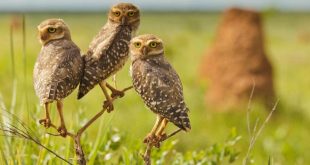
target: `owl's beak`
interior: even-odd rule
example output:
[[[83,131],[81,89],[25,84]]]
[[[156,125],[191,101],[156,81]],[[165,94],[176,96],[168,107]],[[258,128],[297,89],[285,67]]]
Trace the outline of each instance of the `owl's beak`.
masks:
[[[125,16],[121,18],[121,24],[124,25],[127,23],[127,20]]]
[[[145,57],[146,56],[148,52],[147,47],[143,47],[142,49],[142,53]]]
[[[48,36],[43,34],[40,34],[40,39],[43,41],[48,39]]]

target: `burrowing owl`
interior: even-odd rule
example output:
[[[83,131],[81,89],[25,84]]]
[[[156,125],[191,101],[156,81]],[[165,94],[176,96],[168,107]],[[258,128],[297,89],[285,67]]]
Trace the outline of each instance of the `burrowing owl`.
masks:
[[[46,118],[39,121],[47,128],[52,125],[49,115],[49,103],[56,101],[57,103],[57,109],[59,113],[61,120],[61,124],[58,130],[62,136],[66,136],[66,129],[63,117],[62,109],[63,107],[62,100],[71,93],[76,88],[80,81],[83,72],[83,62],[82,58],[80,54],[80,50],[76,44],[71,40],[70,32],[68,27],[63,20],[59,19],[49,19],[42,22],[38,27],[39,35],[42,46],[40,53],[35,64],[33,73],[34,85],[35,91],[40,100],[40,104],[45,106]]]
[[[132,62],[131,69],[131,74],[133,82],[133,85],[136,91],[142,98],[144,102],[153,112],[157,114],[157,120],[152,130],[143,142],[147,142],[154,138],[160,138],[164,133],[164,129],[168,122],[172,122],[178,127],[185,131],[189,131],[191,128],[189,119],[187,114],[189,110],[184,102],[183,93],[183,88],[179,76],[169,63],[168,63],[164,57],[164,49],[162,40],[155,36],[150,34],[138,36],[132,39],[130,43],[130,53]]]
[[[119,3],[111,8],[108,15],[108,20],[99,33],[93,40],[90,44],[89,49],[87,53],[84,57],[85,65],[84,71],[84,75],[81,81],[79,88],[78,99],[82,98],[86,94],[96,85],[99,84],[101,87],[107,99],[108,106],[108,113],[113,109],[113,105],[111,101],[111,97],[107,93],[106,86],[112,91],[112,95],[114,94],[122,96],[124,94],[122,92],[115,89],[104,81],[121,69],[124,65],[128,58],[129,50],[129,42],[135,32],[138,28],[140,21],[140,14],[139,9],[135,6],[129,3]]]

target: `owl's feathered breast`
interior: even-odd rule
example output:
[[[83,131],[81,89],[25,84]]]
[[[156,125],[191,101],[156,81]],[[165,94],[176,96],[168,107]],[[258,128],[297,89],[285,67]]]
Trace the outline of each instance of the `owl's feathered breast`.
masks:
[[[43,46],[35,64],[33,76],[34,80],[34,87],[37,95],[39,96],[41,104],[52,101],[62,99],[69,95],[76,87],[78,84],[82,75],[83,66],[83,62],[81,57],[79,48],[71,41],[63,40],[52,41],[45,46]]]

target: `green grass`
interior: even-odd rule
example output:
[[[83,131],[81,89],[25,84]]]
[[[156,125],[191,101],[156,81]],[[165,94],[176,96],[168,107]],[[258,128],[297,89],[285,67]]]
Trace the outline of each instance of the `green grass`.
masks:
[[[276,92],[281,102],[276,112],[255,144],[252,156],[255,164],[267,164],[270,156],[275,164],[306,164],[310,162],[307,152],[309,148],[310,128],[310,77],[308,76],[310,68],[310,41],[301,40],[301,35],[310,34],[310,14],[286,14],[268,13],[263,15],[266,46],[266,50],[274,67]],[[174,137],[179,142],[172,147],[180,152],[205,150],[213,144],[225,141],[232,128],[236,129],[242,138],[235,147],[240,153],[236,164],[240,164],[247,151],[249,144],[249,139],[246,122],[246,107],[240,107],[239,112],[218,113],[212,112],[204,102],[204,95],[208,87],[205,82],[199,79],[198,68],[203,55],[211,45],[219,22],[220,15],[207,13],[143,13],[139,34],[152,33],[161,37],[165,44],[166,56],[180,75],[184,88],[185,99],[191,111],[190,116],[193,130],[189,133],[181,133]],[[72,158],[72,145],[69,139],[64,140],[58,137],[46,136],[44,128],[36,123],[44,116],[44,110],[38,106],[38,100],[34,93],[32,85],[32,71],[34,63],[41,46],[38,41],[36,27],[42,20],[53,17],[64,19],[70,28],[74,42],[85,52],[91,39],[95,35],[106,20],[106,13],[98,13],[94,14],[26,14],[26,67],[23,61],[22,30],[14,30],[14,52],[17,95],[14,97],[13,87],[12,64],[10,52],[10,26],[11,14],[0,14],[0,91],[5,105],[9,109],[12,101],[12,97],[16,99],[14,113],[35,130],[43,143],[65,157]],[[105,156],[107,152],[103,147],[108,135],[108,128],[113,127],[118,128],[121,135],[127,137],[120,147],[127,151],[117,152],[124,155],[138,152],[143,146],[141,142],[143,138],[151,128],[156,116],[146,108],[138,95],[132,90],[127,93],[125,97],[116,101],[114,113],[104,114],[102,118],[90,127],[83,139],[87,154],[93,162]],[[60,163],[60,161],[46,151],[29,142],[0,137],[0,148],[6,156],[0,155],[0,161],[3,162],[5,157],[12,164],[40,164],[52,159],[48,164]],[[76,101],[76,91],[65,100],[65,119],[70,130],[75,130],[79,127],[100,109],[104,98],[101,90],[97,87],[80,101]],[[132,82],[128,72],[128,63],[117,76],[117,83],[120,88],[129,86]],[[268,114],[261,106],[254,104],[251,116],[252,125],[258,116],[261,123]],[[59,123],[54,105],[52,111],[54,121]],[[7,148],[4,144],[6,140],[10,141],[11,147]],[[175,127],[170,125],[167,131],[173,131]],[[24,79],[24,65],[26,69],[26,83]],[[27,90],[28,103],[25,94]]]

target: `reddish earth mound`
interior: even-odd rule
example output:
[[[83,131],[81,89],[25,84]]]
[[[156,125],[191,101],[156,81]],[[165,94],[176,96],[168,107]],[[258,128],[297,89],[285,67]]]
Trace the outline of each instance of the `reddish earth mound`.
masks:
[[[272,71],[272,67],[268,59],[264,50],[264,39],[260,14],[254,11],[233,8],[224,12],[224,14],[219,26],[213,46],[208,52],[204,58],[202,65],[202,75],[210,80],[210,82],[206,97],[207,104],[213,106],[235,106],[248,100],[253,86],[253,82],[255,82],[255,89],[253,98],[262,100],[265,104],[270,104],[273,102],[274,94]]]

